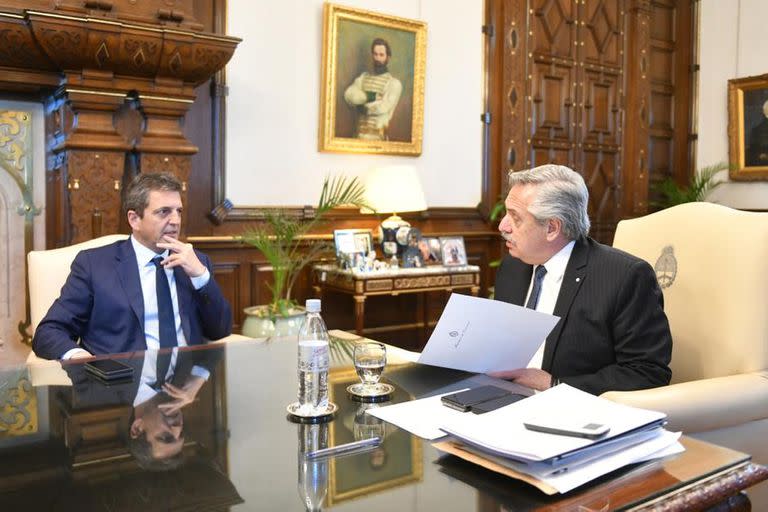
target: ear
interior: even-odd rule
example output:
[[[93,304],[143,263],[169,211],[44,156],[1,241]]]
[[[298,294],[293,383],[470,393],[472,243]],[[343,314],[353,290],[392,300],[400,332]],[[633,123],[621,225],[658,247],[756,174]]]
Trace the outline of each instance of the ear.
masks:
[[[127,214],[127,218],[128,222],[132,229],[136,230],[139,226],[139,222],[141,221],[141,217],[133,210],[128,210]]]
[[[562,231],[562,223],[560,219],[552,218],[553,219],[548,219],[547,224],[546,237],[549,242],[553,241],[559,237]]]
[[[136,439],[144,433],[143,419],[137,417],[131,425],[129,432],[132,439]]]

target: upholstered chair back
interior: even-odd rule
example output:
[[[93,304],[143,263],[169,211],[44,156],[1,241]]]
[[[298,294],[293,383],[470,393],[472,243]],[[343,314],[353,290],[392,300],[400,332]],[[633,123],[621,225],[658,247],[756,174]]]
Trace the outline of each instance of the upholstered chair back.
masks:
[[[72,261],[81,250],[103,246],[121,240],[128,239],[128,234],[112,234],[77,244],[57,249],[32,251],[27,256],[29,280],[31,330],[34,331],[60,293],[61,289],[69,274]]]
[[[673,341],[672,383],[744,373],[768,368],[768,213],[745,212],[706,202],[695,202],[677,206],[640,218],[622,221],[618,224],[613,246],[648,261],[654,267],[664,295],[665,310],[670,322]]]

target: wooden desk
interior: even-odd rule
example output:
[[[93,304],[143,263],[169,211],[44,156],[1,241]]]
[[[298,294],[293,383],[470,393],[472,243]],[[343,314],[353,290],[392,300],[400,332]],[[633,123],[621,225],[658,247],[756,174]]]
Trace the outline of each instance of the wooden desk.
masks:
[[[400,294],[442,291],[449,295],[455,290],[467,290],[476,297],[480,289],[480,267],[472,265],[456,266],[429,266],[421,268],[406,268],[376,272],[363,272],[339,269],[336,265],[315,265],[313,269],[313,280],[315,292],[321,297],[324,291],[331,290],[352,295],[354,299],[355,328],[358,335],[362,335],[364,328],[365,300],[368,296],[385,295],[396,296]],[[428,328],[427,317],[421,320],[422,329]]]
[[[197,399],[183,407],[185,460],[180,468],[162,473],[142,470],[127,454],[77,460],[67,456],[67,439],[56,436],[33,443],[3,438],[4,417],[0,416],[0,502],[3,510],[89,510],[138,511],[179,509],[220,510],[244,502],[237,510],[304,511],[307,498],[327,510],[377,510],[463,512],[629,510],[704,510],[721,503],[747,511],[750,502],[742,491],[768,478],[768,470],[743,453],[684,437],[685,453],[622,469],[563,495],[547,496],[523,482],[504,477],[436,450],[432,444],[365,413],[368,405],[348,399],[345,387],[358,380],[343,344],[356,340],[337,341],[344,333],[334,332],[329,385],[330,399],[340,407],[334,421],[318,425],[297,425],[286,420],[286,405],[297,399],[296,339],[275,339],[268,342],[233,342],[217,346],[180,348],[179,354],[195,351],[223,350],[221,362],[215,366]],[[463,387],[466,373],[403,362],[393,349],[383,378],[397,386],[391,403],[422,397],[439,389]],[[88,378],[70,388],[48,387],[33,378],[30,392],[37,395],[39,403],[61,391],[81,405],[92,399],[94,412],[101,407],[94,403],[121,391]],[[342,444],[376,434],[385,438],[380,447],[372,451],[308,463],[301,451]],[[8,389],[23,367],[0,373],[0,390]],[[102,431],[98,424],[87,424],[85,434],[92,437]],[[768,510],[768,503],[754,496],[753,510]],[[205,397],[206,387],[216,397],[213,406]],[[49,413],[61,415],[61,409],[52,402]],[[132,406],[133,394],[126,394],[127,404]],[[143,358],[142,352],[124,356]],[[67,365],[82,365],[76,360]]]

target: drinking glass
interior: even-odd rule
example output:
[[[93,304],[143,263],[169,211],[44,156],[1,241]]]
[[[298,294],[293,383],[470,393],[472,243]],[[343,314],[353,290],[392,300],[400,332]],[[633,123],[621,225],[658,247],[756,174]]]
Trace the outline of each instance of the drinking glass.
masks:
[[[369,341],[355,343],[353,357],[355,369],[361,381],[348,387],[347,390],[352,396],[363,398],[370,398],[383,397],[391,394],[394,389],[391,385],[379,382],[381,376],[386,364],[386,346],[381,343]]]

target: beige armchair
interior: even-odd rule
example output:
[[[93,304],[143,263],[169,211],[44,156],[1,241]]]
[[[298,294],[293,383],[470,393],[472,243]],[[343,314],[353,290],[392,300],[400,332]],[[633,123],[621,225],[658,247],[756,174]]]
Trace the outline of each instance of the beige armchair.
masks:
[[[127,238],[127,234],[113,234],[94,239],[81,243],[57,249],[33,251],[29,252],[27,258],[28,264],[31,330],[33,331],[46,314],[48,310],[58,296],[69,274],[71,264],[75,257],[81,250],[103,246]],[[31,351],[26,363],[38,365],[42,363],[42,359],[36,357]],[[239,335],[232,335],[217,341],[248,340],[252,339]]]
[[[768,305],[768,213],[744,212],[705,202],[683,204],[640,218],[619,222],[613,246],[647,260],[655,269],[664,294],[665,306],[673,337],[672,382],[670,386],[634,392],[607,392],[603,396],[615,401],[665,412],[669,418],[669,427],[689,435],[752,454],[756,461],[768,464]]]

